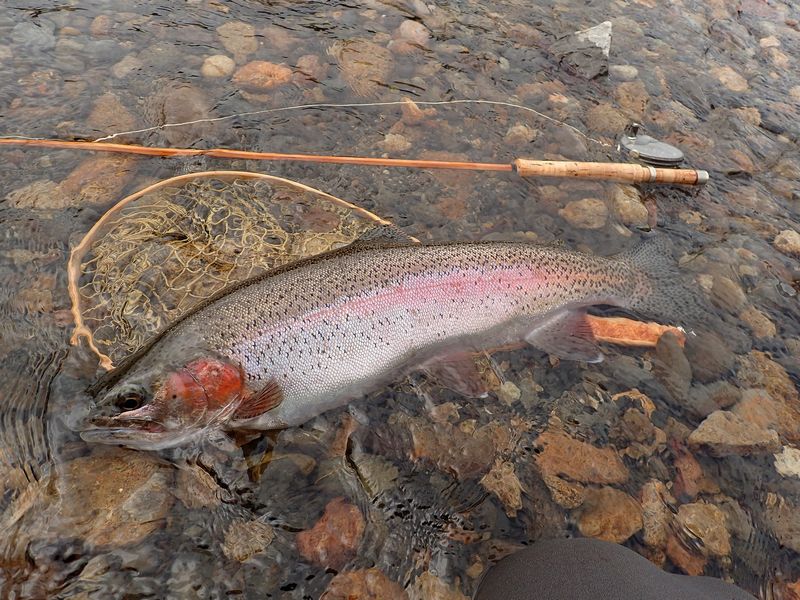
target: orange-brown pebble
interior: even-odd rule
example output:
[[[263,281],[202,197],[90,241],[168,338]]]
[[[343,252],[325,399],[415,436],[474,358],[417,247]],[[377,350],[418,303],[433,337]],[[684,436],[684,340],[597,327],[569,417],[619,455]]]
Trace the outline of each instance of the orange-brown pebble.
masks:
[[[539,436],[536,441],[536,446],[541,448],[541,452],[536,456],[536,461],[543,475],[565,476],[574,481],[596,483],[622,483],[628,479],[628,471],[617,453],[611,448],[598,448],[588,443],[579,441],[571,438],[563,432],[546,431]]]
[[[257,92],[263,92],[290,82],[292,78],[292,70],[285,66],[265,61],[251,61],[240,68],[233,74],[233,82],[241,88]]]
[[[322,600],[408,600],[408,596],[402,586],[388,578],[382,571],[374,567],[339,574],[334,577],[321,597]]]
[[[297,547],[300,554],[304,559],[323,568],[330,568],[338,570],[344,567],[355,554],[364,532],[365,522],[360,510],[355,506],[346,502],[340,497],[332,500],[327,504],[323,515],[311,529],[299,533],[296,539]]]

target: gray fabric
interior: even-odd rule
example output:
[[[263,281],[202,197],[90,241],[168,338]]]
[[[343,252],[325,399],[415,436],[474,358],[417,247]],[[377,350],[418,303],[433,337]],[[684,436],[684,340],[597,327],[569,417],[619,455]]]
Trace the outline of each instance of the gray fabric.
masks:
[[[502,560],[487,572],[475,596],[475,600],[744,600],[754,600],[753,596],[737,587],[712,577],[692,577],[664,572],[643,557],[620,545],[587,538],[541,541]]]

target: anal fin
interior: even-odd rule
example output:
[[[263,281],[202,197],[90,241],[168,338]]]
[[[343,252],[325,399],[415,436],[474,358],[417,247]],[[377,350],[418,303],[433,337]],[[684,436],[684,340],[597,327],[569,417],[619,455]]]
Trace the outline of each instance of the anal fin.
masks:
[[[489,387],[476,365],[472,354],[461,353],[453,355],[448,355],[427,361],[418,368],[425,372],[443,386],[469,398],[477,398],[486,397],[489,392]]]
[[[283,400],[283,393],[276,380],[270,379],[262,389],[243,398],[239,406],[234,413],[233,418],[237,420],[249,419],[262,414],[278,406]]]
[[[526,335],[525,339],[531,345],[552,355],[563,359],[583,361],[593,363],[603,361],[603,355],[598,346],[590,324],[586,317],[586,313],[581,310],[568,310],[556,314],[540,323]]]

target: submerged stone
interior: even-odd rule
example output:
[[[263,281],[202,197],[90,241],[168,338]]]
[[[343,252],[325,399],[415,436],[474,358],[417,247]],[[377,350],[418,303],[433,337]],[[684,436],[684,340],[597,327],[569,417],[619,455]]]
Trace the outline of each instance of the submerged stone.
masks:
[[[697,447],[706,447],[715,456],[760,454],[776,452],[781,446],[778,435],[775,431],[761,428],[756,425],[745,422],[741,417],[730,411],[716,411],[703,421],[690,435],[688,439],[690,445]]]

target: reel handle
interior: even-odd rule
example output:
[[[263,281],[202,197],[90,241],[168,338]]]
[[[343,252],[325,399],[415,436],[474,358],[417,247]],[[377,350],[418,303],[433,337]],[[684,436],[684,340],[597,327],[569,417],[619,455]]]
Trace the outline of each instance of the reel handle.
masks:
[[[687,185],[698,185],[705,184],[709,178],[708,173],[702,170],[686,169],[659,168],[630,163],[613,163],[562,161],[543,161],[518,158],[512,163],[517,173],[524,177],[564,177],[600,180],[609,180],[627,183],[657,183]]]

